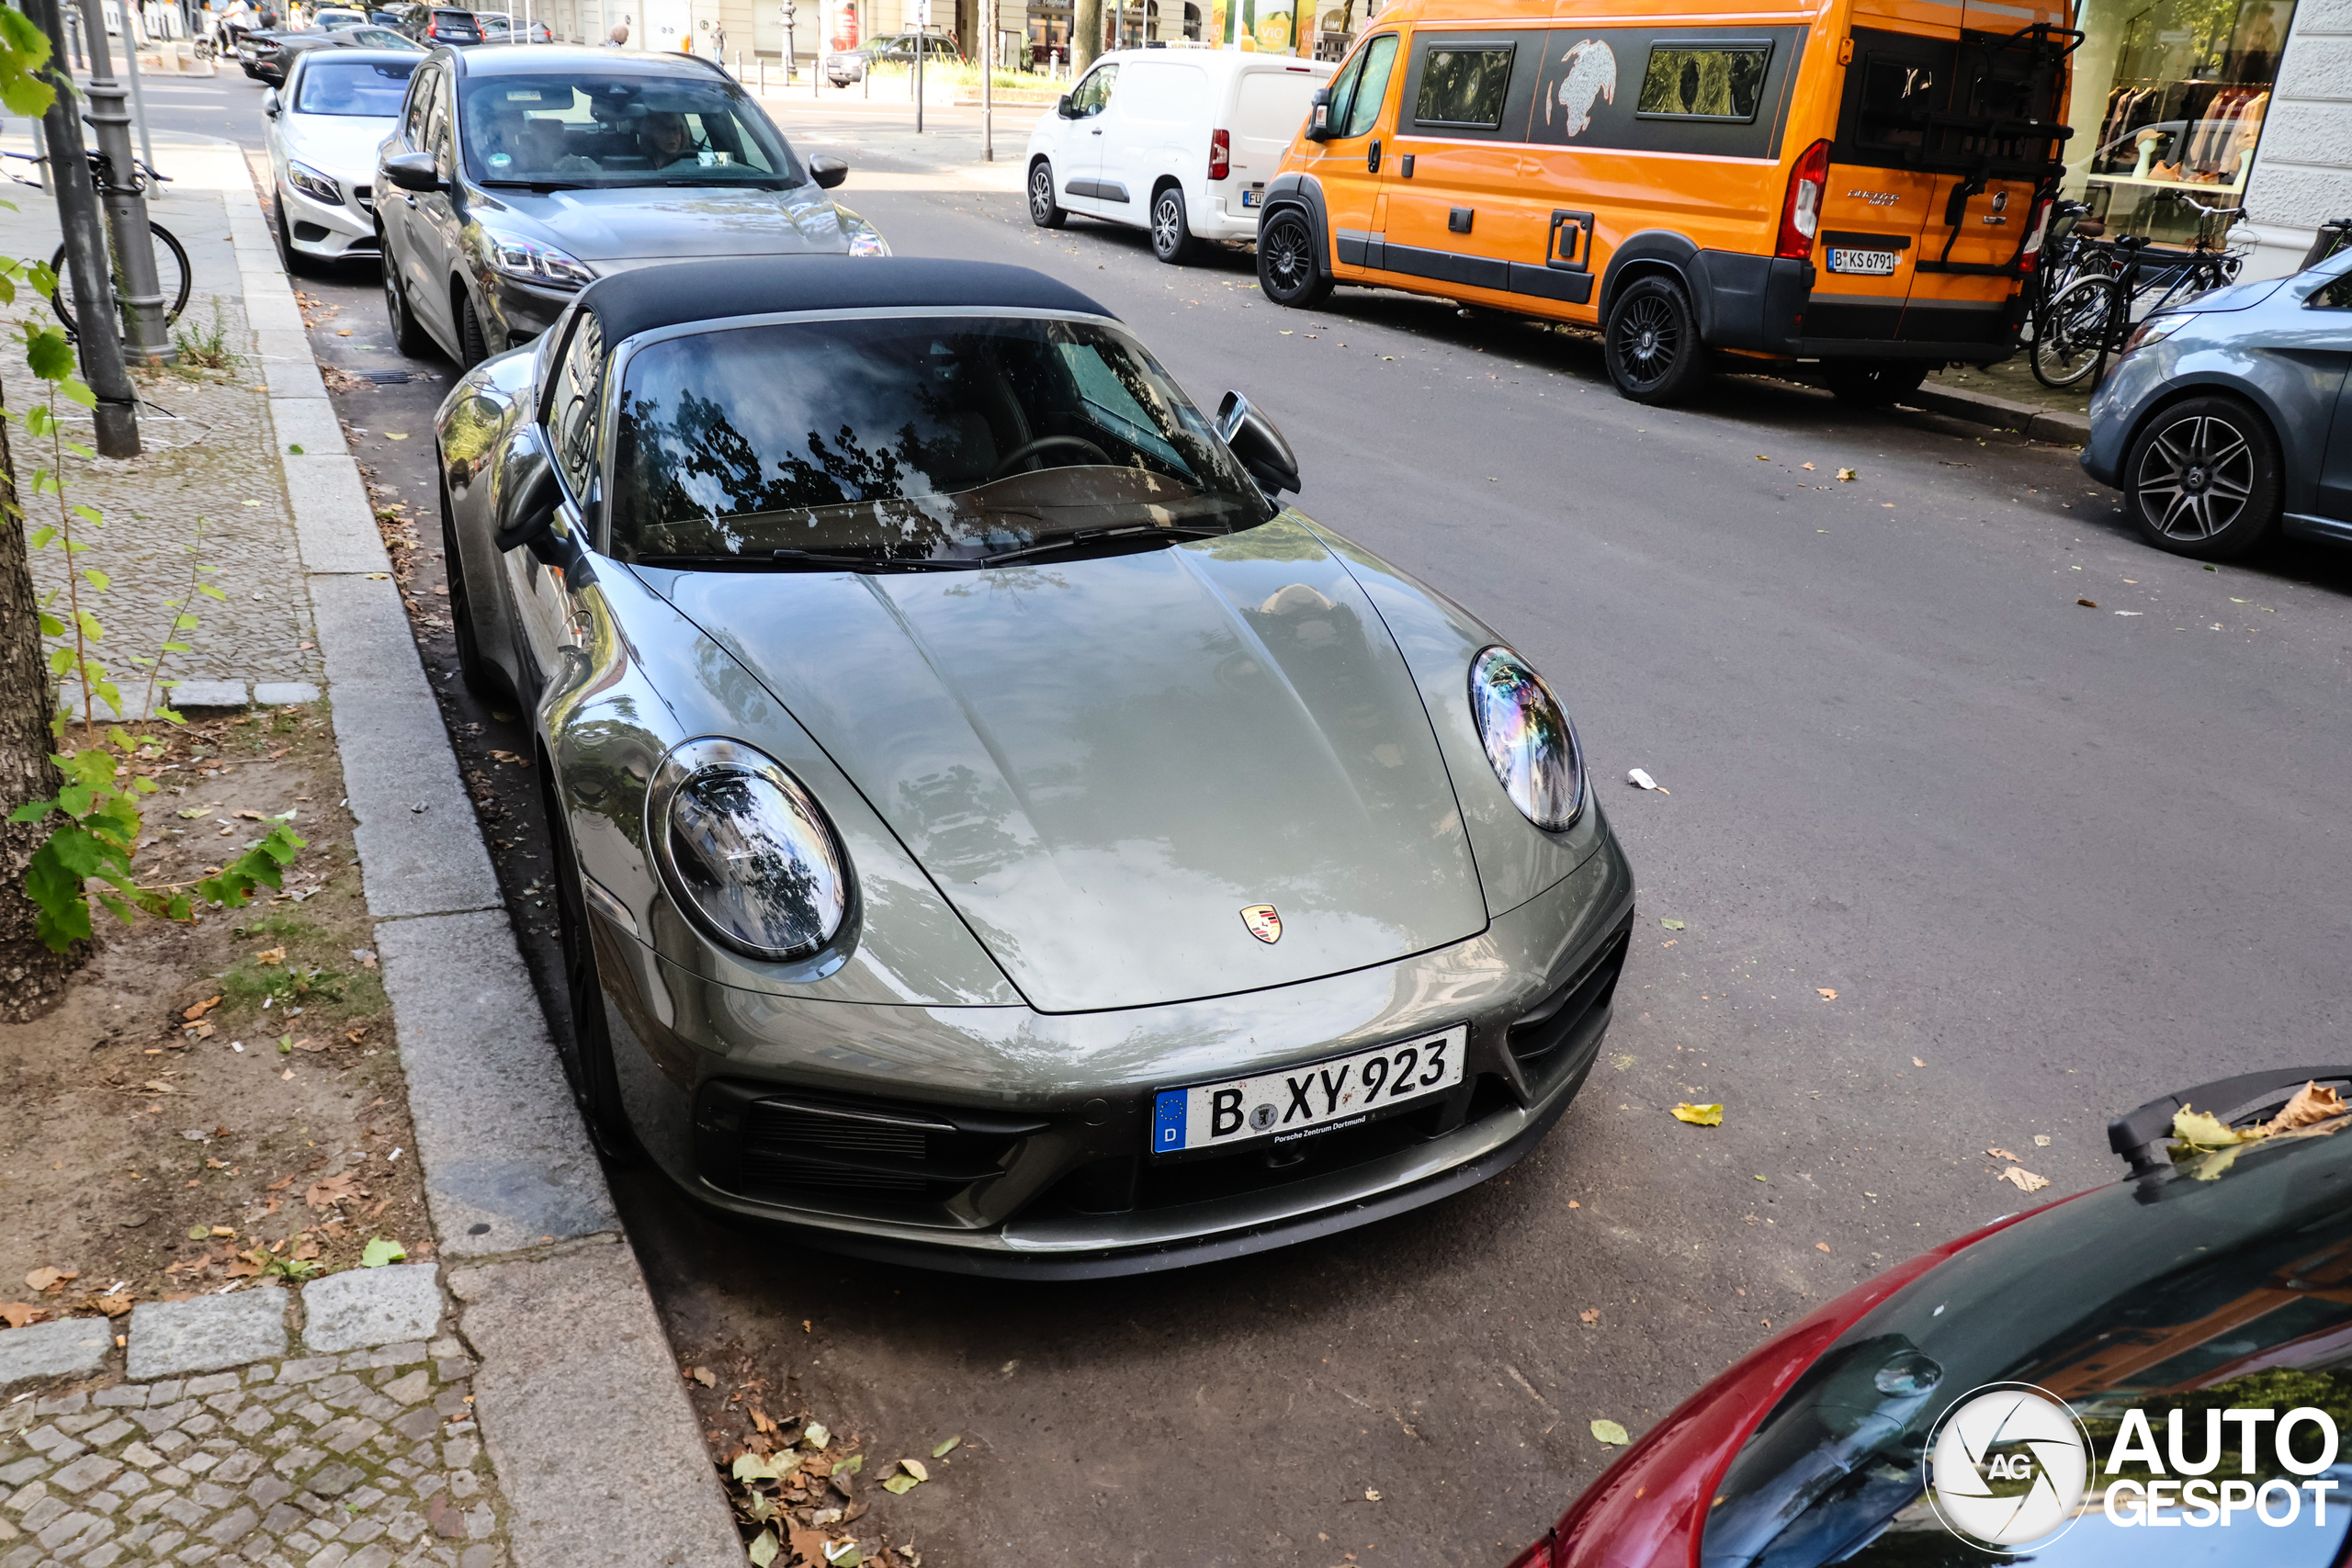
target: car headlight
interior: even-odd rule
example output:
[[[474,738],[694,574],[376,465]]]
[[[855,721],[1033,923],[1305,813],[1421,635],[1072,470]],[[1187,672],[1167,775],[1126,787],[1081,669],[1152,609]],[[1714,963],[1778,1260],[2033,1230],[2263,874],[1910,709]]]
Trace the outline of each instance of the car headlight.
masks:
[[[854,256],[887,256],[892,254],[888,243],[876,230],[860,220],[845,222],[847,232],[847,254]]]
[[[2188,323],[2195,312],[2182,311],[2170,311],[2151,316],[2137,325],[2127,337],[2121,350],[2121,355],[2128,355],[2140,348],[2154,344]]]
[[[696,925],[725,944],[757,959],[784,960],[806,956],[833,940],[847,913],[851,887],[845,857],[823,813],[797,780],[772,758],[733,742],[704,740],[683,746],[663,766],[677,781],[652,800],[659,818],[647,825],[673,897]]]
[[[318,200],[330,205],[340,206],[344,204],[344,195],[337,182],[326,175],[299,162],[288,160],[287,178],[288,184]]]
[[[577,289],[594,280],[596,275],[586,265],[556,247],[523,238],[492,232],[487,235],[493,266],[505,275],[545,287],[560,289]]]
[[[1539,675],[1514,651],[1499,645],[1485,649],[1474,660],[1470,673],[1469,699],[1488,760],[1511,803],[1535,826],[1548,831],[1562,831],[1575,823],[1582,806],[1583,773],[1577,739],[1565,714]]]

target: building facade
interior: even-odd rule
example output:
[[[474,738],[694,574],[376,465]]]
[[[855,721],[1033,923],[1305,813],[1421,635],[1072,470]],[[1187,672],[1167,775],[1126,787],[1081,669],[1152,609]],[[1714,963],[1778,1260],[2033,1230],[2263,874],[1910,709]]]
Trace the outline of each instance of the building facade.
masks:
[[[2076,23],[2086,36],[2075,59],[2064,194],[2086,201],[2116,234],[2139,234],[2167,244],[2219,243],[2234,220],[2199,210],[2242,209],[2256,241],[2245,276],[2277,276],[2294,269],[2323,222],[2352,215],[2352,0],[2085,0]]]

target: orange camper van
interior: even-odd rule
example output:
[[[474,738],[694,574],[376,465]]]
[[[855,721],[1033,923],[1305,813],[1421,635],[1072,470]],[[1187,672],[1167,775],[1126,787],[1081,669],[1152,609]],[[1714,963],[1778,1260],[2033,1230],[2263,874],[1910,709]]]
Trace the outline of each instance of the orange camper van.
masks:
[[[2009,356],[2062,164],[2069,55],[2081,38],[2046,0],[1827,0],[1815,7],[1729,0],[1700,12],[1684,0],[1401,0],[1370,25],[1325,89],[1262,196],[1257,261],[1263,292],[1284,306],[1317,305],[1337,283],[1380,285],[1600,328],[1610,375],[1626,397],[1664,403],[1691,392],[1712,364],[1816,362],[1841,398],[1881,403],[1913,389],[1932,367]]]

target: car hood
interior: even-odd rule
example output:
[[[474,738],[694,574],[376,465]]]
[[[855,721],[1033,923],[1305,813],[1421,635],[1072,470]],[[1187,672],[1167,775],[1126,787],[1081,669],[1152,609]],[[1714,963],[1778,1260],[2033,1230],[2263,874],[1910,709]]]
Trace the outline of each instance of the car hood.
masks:
[[[2245,310],[2269,298],[2286,279],[2282,277],[2266,279],[2223,286],[2180,302],[2170,308],[2199,313],[2226,312]]]
[[[639,187],[555,191],[543,194],[502,189],[485,192],[476,209],[486,214],[503,209],[544,229],[549,241],[585,263],[815,253],[838,254],[848,247],[840,211],[820,188],[811,183],[792,190]]]
[[[1278,986],[1394,960],[1476,935],[1487,916],[1452,784],[1406,663],[1361,588],[1308,528],[1287,516],[1237,536],[1111,558],[939,574],[645,574],[776,696],[886,819],[1032,1005],[1049,1013],[1146,1006]],[[1263,904],[1279,912],[1279,940],[1253,937],[1242,911]]]
[[[395,130],[396,119],[390,117],[289,114],[280,116],[283,143],[288,155],[351,185],[368,185],[374,179],[379,145]]]

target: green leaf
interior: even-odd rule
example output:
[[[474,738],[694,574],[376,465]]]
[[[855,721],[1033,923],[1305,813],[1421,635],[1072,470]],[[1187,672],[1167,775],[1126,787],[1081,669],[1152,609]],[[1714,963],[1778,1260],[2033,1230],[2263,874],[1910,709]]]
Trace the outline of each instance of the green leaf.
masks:
[[[95,525],[103,526],[105,519],[103,514],[97,508],[83,503],[76,503],[71,506],[72,513]]]
[[[912,1475],[899,1474],[888,1478],[880,1483],[883,1489],[894,1495],[903,1495],[920,1483]]]
[[[304,448],[299,444],[289,445],[288,450],[290,455],[304,455]]]
[[[751,1544],[747,1551],[749,1560],[758,1568],[769,1568],[779,1555],[780,1548],[775,1535],[771,1531],[764,1530]]]
[[[53,382],[61,381],[74,373],[75,355],[63,331],[55,327],[35,329],[28,325],[26,355],[28,367],[40,379]]]
[[[363,1251],[361,1267],[379,1268],[405,1258],[406,1253],[403,1246],[396,1240],[376,1237],[368,1242]]]
[[[961,1444],[960,1436],[952,1436],[934,1447],[931,1453],[933,1459],[944,1458]]]
[[[1662,928],[1671,931],[1680,931],[1686,929],[1686,923],[1680,919],[1669,918],[1661,918],[1660,924]]]
[[[13,824],[21,824],[38,820],[56,807],[57,802],[46,801],[29,802],[16,808],[6,819]]]
[[[58,536],[58,530],[52,525],[43,525],[33,531],[28,541],[29,548],[36,550],[46,547],[50,542]]]
[[[192,650],[191,645],[178,642],[166,642],[161,645],[162,651],[168,653],[186,653]]]
[[[227,596],[224,592],[216,586],[209,583],[199,583],[197,590],[200,594],[217,601],[225,601]]]
[[[94,393],[87,386],[77,379],[68,379],[58,384],[57,392],[68,400],[85,408],[94,408],[96,400]],[[85,457],[96,455],[93,451],[77,444],[67,443],[67,448]]]
[[[100,592],[107,592],[110,587],[110,576],[99,569],[94,567],[81,568],[81,575],[89,585]]]
[[[848,1457],[836,1465],[833,1472],[835,1475],[851,1476],[859,1472],[863,1466],[863,1454],[856,1454]]]
[[[1603,1444],[1618,1446],[1628,1445],[1631,1439],[1626,1428],[1616,1421],[1602,1418],[1592,1420],[1589,1426],[1593,1437]]]

